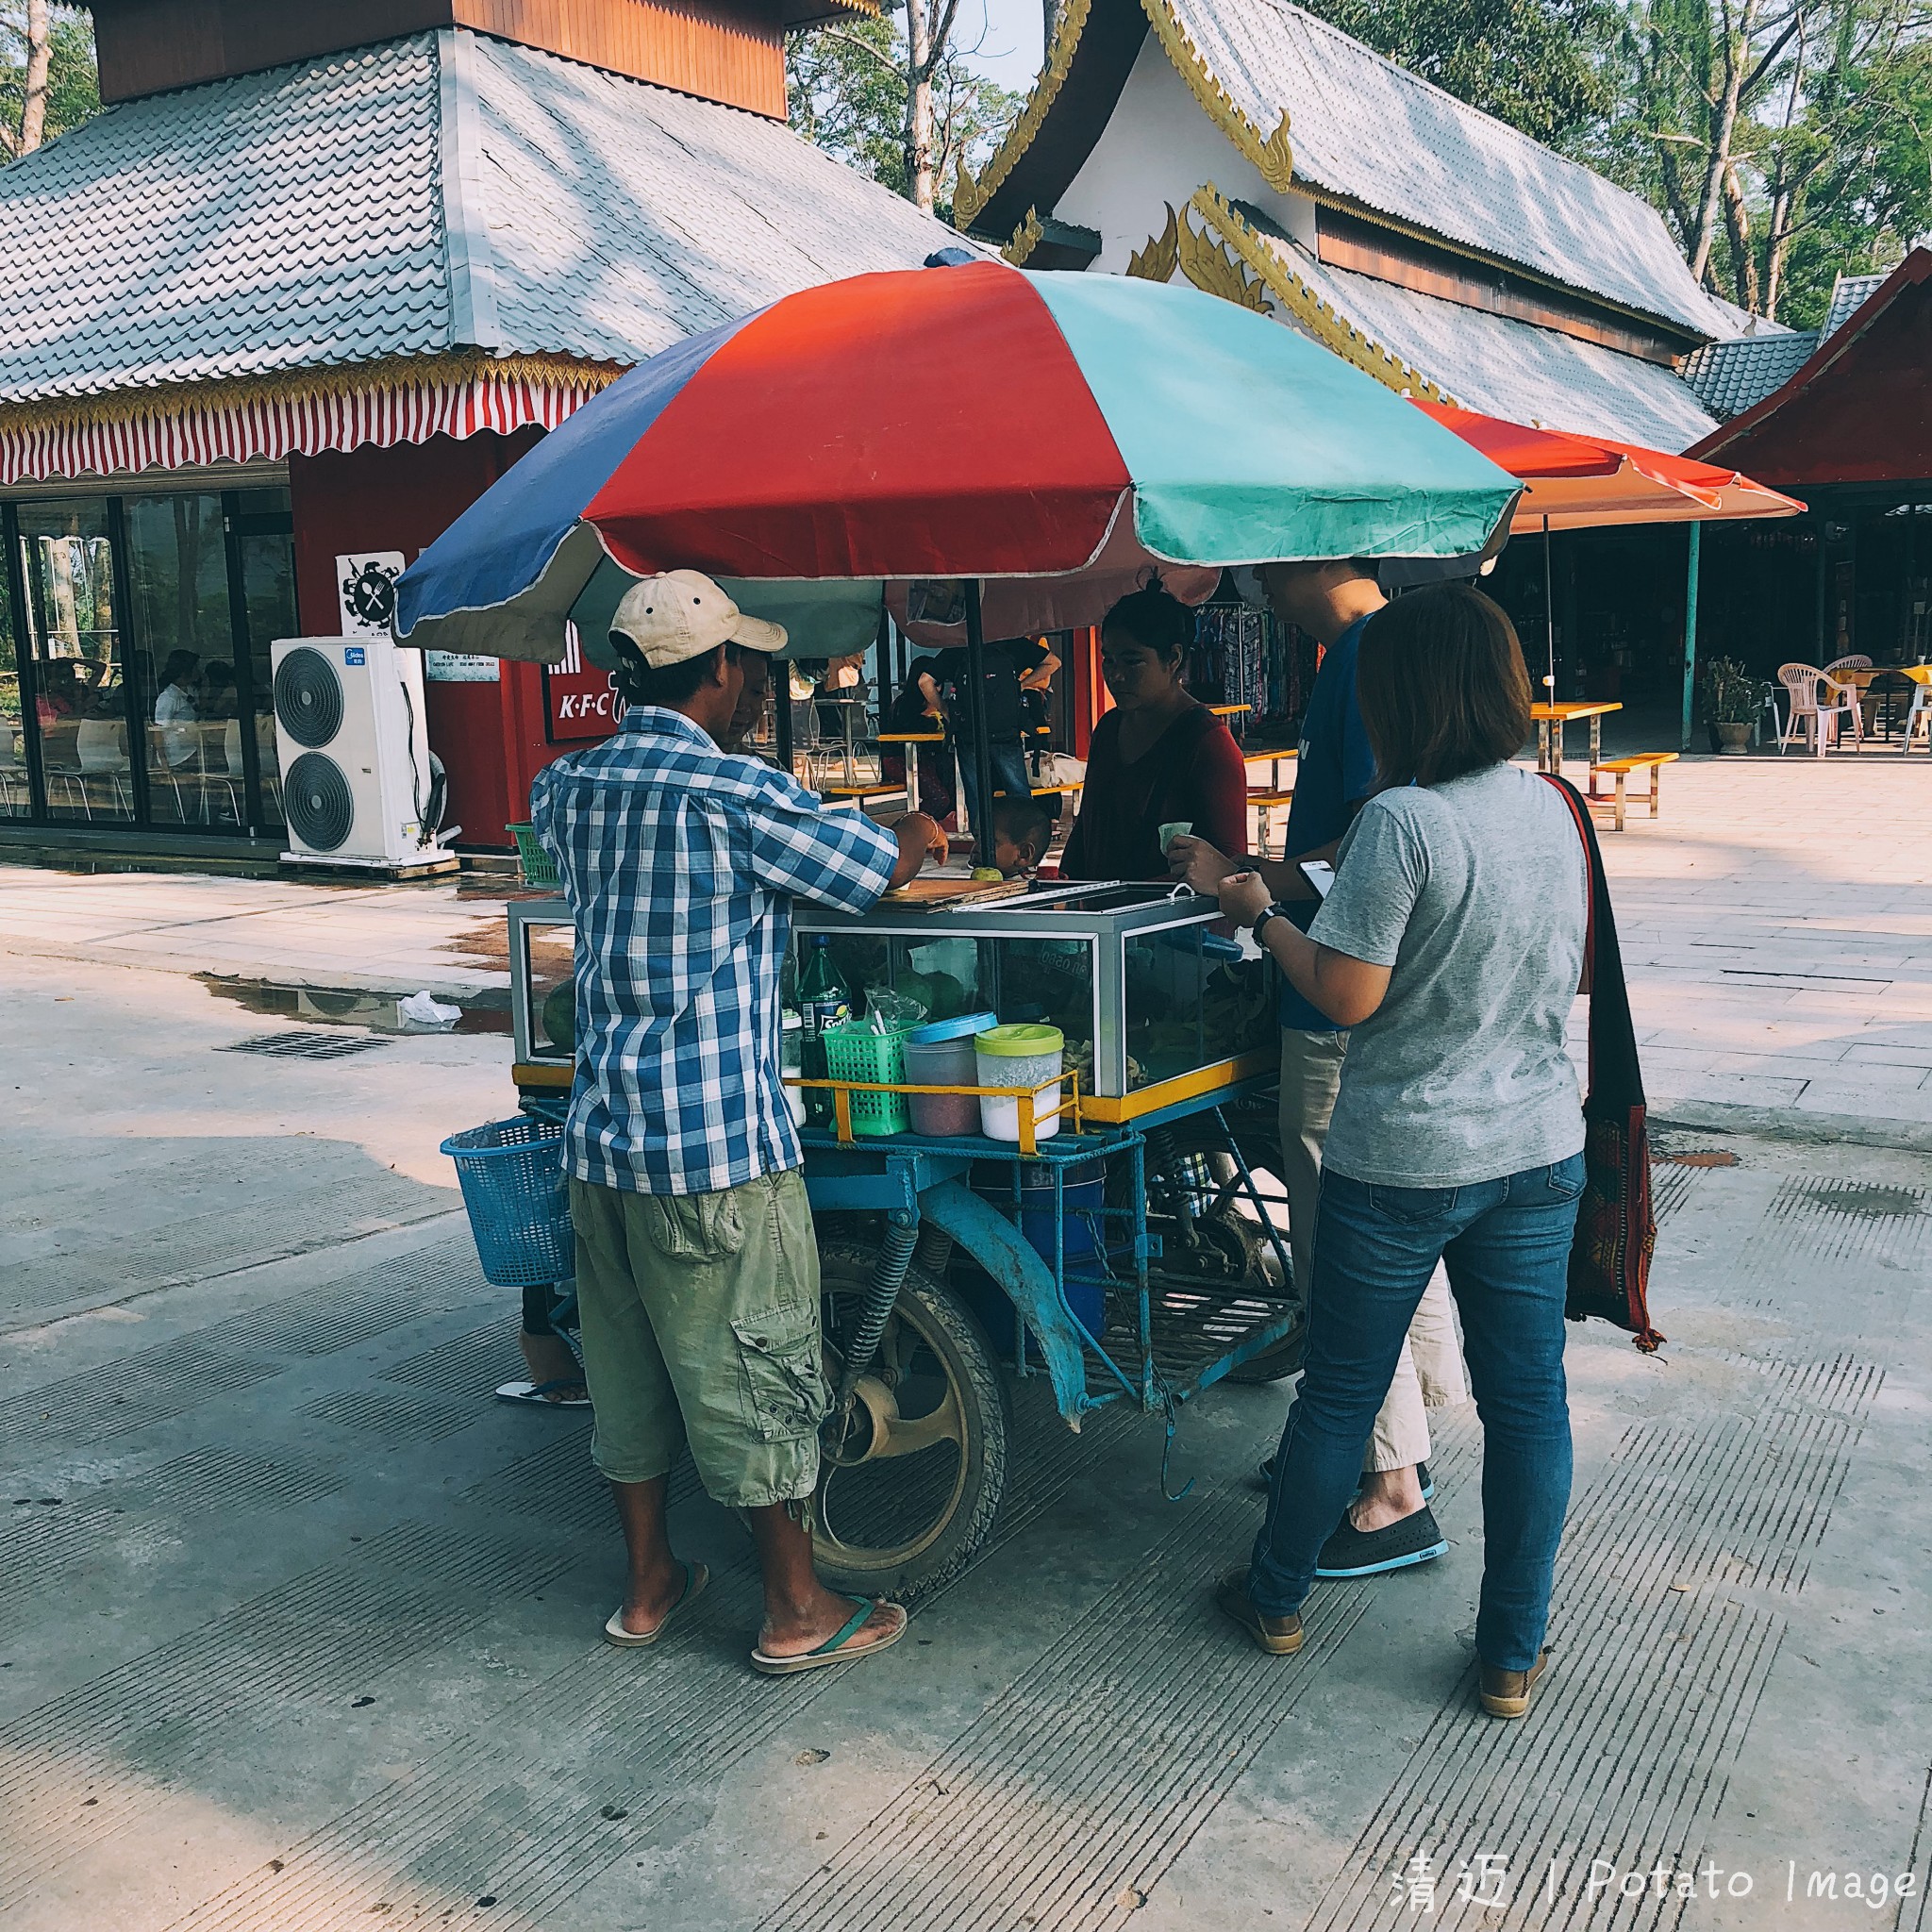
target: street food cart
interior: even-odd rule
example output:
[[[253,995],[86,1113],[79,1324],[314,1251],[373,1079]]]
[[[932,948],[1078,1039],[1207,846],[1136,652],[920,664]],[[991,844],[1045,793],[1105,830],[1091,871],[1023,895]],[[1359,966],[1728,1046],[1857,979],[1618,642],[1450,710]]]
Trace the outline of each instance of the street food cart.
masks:
[[[1136,278],[1019,271],[963,245],[937,251],[928,267],[811,288],[668,349],[614,382],[529,453],[408,569],[396,587],[399,641],[556,664],[573,647],[608,665],[609,616],[630,581],[679,566],[710,574],[745,612],[783,624],[794,648],[825,658],[865,647],[886,613],[923,646],[962,645],[976,671],[988,641],[1098,624],[1120,597],[1158,578],[1185,604],[1205,602],[1230,567],[1280,558],[1472,558],[1499,537],[1517,482],[1373,378],[1270,318],[1188,288]],[[1221,927],[1218,907],[1145,885],[1039,888],[1005,901],[890,902],[857,921],[798,909],[798,939],[849,958],[856,1013],[881,983],[950,984],[996,1023],[1058,1030],[1065,1058],[1041,1117],[1030,1085],[978,1079],[910,1098],[1010,1107],[1016,1134],[913,1135],[894,1119],[908,1080],[805,1077],[807,1178],[821,1231],[826,1363],[835,1392],[818,1500],[817,1552],[829,1573],[870,1592],[925,1588],[967,1561],[991,1526],[1006,1479],[1006,1375],[1043,1375],[1069,1427],[1106,1403],[1164,1413],[1223,1375],[1285,1374],[1294,1362],[1300,1315],[1278,1230],[1254,1177],[1276,1159],[1263,1091],[1278,1049],[1264,966]],[[555,1107],[569,1080],[568,914],[528,903],[511,908],[519,1082],[531,1105]],[[979,796],[993,796],[986,719],[974,716]]]
[[[896,1593],[928,1588],[967,1562],[992,1526],[1008,1477],[1009,1379],[1044,1375],[1060,1416],[1074,1431],[1092,1410],[1124,1401],[1172,1424],[1176,1407],[1224,1376],[1271,1380],[1298,1367],[1303,1316],[1276,1215],[1272,1089],[1277,1044],[1266,964],[1226,935],[1216,903],[1156,885],[1041,883],[1020,893],[948,908],[889,901],[864,916],[797,908],[794,946],[824,939],[851,988],[909,987],[945,1006],[1053,1025],[1065,1039],[1065,1069],[1051,1096],[1012,1089],[1019,1137],[871,1131],[853,1114],[863,1094],[1001,1096],[1003,1090],[785,1076],[791,1088],[823,1093],[830,1118],[803,1127],[806,1180],[820,1235],[827,1377],[835,1391],[817,1499],[816,1549],[825,1570],[852,1589]],[[562,900],[514,901],[508,909],[516,1079],[525,1108],[553,1115],[571,1080],[573,930]]]

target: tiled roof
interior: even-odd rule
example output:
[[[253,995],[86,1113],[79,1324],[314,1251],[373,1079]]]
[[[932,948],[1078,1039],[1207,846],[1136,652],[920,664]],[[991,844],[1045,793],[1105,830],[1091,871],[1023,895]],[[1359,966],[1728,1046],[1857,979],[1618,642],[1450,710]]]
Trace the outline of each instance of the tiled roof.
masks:
[[[1660,216],[1649,204],[1393,63],[1285,0],[1167,0],[1210,73],[1256,128],[1270,132],[1287,112],[1295,175],[1357,204],[1536,271],[1565,285],[1711,336],[1732,334],[1737,326],[1693,278]]]
[[[114,107],[0,174],[0,402],[88,395],[166,383],[235,377],[469,348],[626,362],[805,285],[872,269],[913,265],[958,235],[768,120],[505,42],[449,29]]]
[[[412,354],[449,346],[450,305],[441,219],[438,74],[434,36],[425,35],[369,51],[118,105],[0,173],[0,401],[117,389]]]
[[[1744,337],[1709,343],[1693,352],[1683,363],[1681,375],[1713,416],[1723,422],[1742,412],[1787,382],[1817,348],[1820,338],[1816,330]]]
[[[1857,275],[1840,275],[1836,280],[1821,339],[1828,338],[1846,323],[1869,296],[1889,278],[1890,270]]]
[[[1289,266],[1348,322],[1469,408],[1558,430],[1605,436],[1674,453],[1708,433],[1715,424],[1691,391],[1670,369],[1538,325],[1478,310],[1330,265],[1319,265],[1287,243],[1274,242]]]

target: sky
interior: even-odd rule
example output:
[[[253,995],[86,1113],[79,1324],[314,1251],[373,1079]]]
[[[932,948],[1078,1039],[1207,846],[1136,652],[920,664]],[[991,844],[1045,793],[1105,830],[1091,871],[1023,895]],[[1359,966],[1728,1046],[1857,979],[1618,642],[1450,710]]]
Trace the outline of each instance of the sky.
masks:
[[[971,67],[1013,92],[1028,92],[1041,61],[1043,10],[1040,0],[961,0],[955,39]]]

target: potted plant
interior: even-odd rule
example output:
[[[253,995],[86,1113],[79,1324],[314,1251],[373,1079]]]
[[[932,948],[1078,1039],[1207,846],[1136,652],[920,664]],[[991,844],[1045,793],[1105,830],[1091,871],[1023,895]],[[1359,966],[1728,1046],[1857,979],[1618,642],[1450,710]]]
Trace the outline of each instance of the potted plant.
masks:
[[[1700,680],[1707,720],[1715,741],[1713,748],[1726,755],[1746,755],[1762,699],[1760,683],[1739,661],[1725,658],[1708,659],[1702,668]]]

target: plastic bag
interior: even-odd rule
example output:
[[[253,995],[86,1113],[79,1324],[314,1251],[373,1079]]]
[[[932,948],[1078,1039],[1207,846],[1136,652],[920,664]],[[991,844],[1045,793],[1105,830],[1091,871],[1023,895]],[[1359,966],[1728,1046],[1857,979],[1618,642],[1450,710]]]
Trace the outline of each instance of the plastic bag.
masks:
[[[906,1032],[923,1024],[927,1017],[928,1009],[924,1004],[888,986],[867,986],[868,1024],[872,1031],[882,1034]]]

